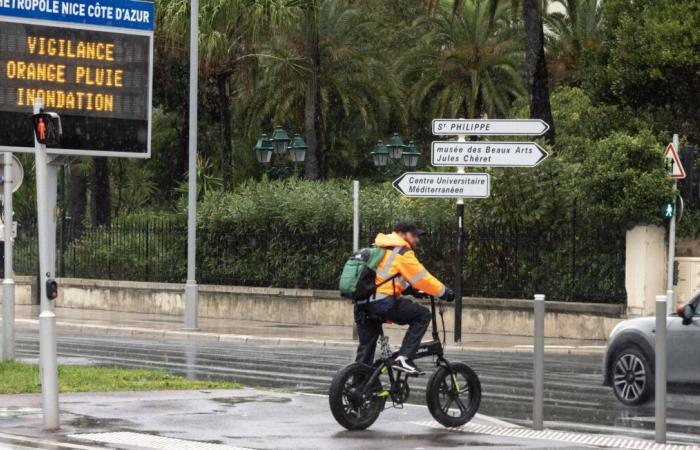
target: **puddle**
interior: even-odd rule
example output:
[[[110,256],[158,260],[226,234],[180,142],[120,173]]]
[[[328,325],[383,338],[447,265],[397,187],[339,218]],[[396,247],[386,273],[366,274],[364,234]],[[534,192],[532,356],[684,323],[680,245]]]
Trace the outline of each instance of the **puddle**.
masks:
[[[130,422],[120,419],[108,419],[98,418],[90,416],[80,416],[67,423],[71,426],[77,428],[108,428],[112,429],[117,427],[124,426],[130,424]]]
[[[222,404],[230,405],[232,406],[238,404],[255,402],[270,403],[287,403],[291,402],[291,398],[287,397],[259,396],[243,396],[241,397],[236,397],[214,398],[212,400]]]
[[[332,436],[335,439],[347,440],[345,439],[368,440],[382,439],[391,440],[399,440],[424,441],[442,448],[453,448],[474,446],[483,447],[502,447],[503,443],[493,443],[467,439],[449,432],[442,432],[422,434],[399,434],[391,432],[368,430],[364,431],[343,431],[336,433]],[[509,447],[518,447],[521,445],[513,444],[509,444]]]

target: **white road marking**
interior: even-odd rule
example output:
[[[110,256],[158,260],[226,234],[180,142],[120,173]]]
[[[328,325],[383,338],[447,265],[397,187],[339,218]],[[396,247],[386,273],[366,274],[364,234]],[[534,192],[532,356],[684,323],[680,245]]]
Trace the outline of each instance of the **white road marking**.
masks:
[[[581,444],[611,448],[617,448],[633,450],[700,450],[700,446],[672,444],[657,444],[651,441],[647,441],[600,435],[595,435],[570,432],[562,432],[549,430],[539,431],[523,428],[509,428],[468,424],[455,428],[446,428],[434,421],[412,422],[416,425],[434,428],[445,429],[449,431],[480,434],[503,437],[515,437],[529,439],[549,440],[577,444]]]
[[[73,439],[85,440],[108,444],[130,446],[135,446],[148,449],[160,450],[251,450],[245,448],[232,446],[165,437],[143,433],[125,432],[110,432],[106,433],[76,434],[67,436]]]
[[[84,445],[56,442],[48,440],[42,439],[31,438],[23,436],[1,433],[0,434],[0,438],[11,442],[17,442],[45,446],[50,446],[53,448],[62,448],[74,450],[100,450],[100,447],[84,446]],[[0,445],[2,445],[1,441]]]

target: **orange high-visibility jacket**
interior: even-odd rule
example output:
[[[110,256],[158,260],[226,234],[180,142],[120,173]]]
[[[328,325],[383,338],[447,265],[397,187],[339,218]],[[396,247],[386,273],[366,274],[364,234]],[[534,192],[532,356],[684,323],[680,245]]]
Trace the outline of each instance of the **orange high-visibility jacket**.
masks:
[[[419,262],[409,244],[396,233],[388,234],[379,233],[375,240],[375,246],[386,249],[384,256],[377,267],[377,275],[375,280],[377,285],[394,275],[399,274],[393,281],[388,281],[377,288],[375,299],[379,299],[391,296],[399,296],[409,285],[430,295],[438,297],[445,293],[445,285],[427,271],[423,265]]]

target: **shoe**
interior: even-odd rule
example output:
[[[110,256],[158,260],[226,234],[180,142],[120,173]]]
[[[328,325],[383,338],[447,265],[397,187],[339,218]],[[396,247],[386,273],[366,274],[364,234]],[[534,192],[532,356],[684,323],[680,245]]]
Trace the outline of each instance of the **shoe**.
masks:
[[[398,356],[394,361],[392,366],[395,370],[403,372],[412,375],[422,375],[425,373],[417,367],[413,362],[409,360],[404,356]]]

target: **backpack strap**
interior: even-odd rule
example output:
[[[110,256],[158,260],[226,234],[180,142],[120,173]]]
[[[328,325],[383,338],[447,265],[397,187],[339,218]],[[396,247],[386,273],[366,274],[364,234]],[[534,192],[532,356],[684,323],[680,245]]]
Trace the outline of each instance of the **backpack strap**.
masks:
[[[404,247],[394,247],[390,256],[385,265],[381,271],[376,274],[385,278],[389,273],[392,264],[397,254],[399,255],[403,255],[411,249]],[[395,279],[402,275],[400,273],[396,273],[396,274],[387,278],[378,284],[376,285],[375,289],[390,281],[392,282],[392,292],[395,292]]]

